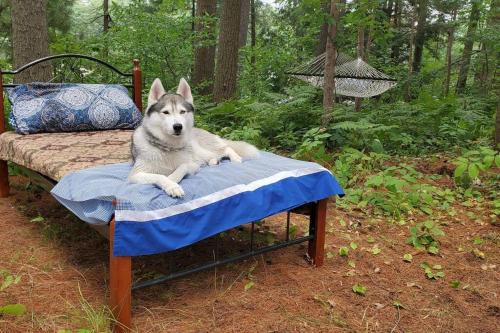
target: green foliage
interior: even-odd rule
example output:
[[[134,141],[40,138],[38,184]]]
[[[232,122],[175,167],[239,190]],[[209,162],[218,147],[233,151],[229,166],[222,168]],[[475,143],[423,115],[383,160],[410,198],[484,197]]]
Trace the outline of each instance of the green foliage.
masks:
[[[349,248],[344,246],[339,248],[339,255],[342,256],[347,257],[349,252]]]
[[[426,276],[429,279],[435,280],[439,278],[444,278],[445,274],[442,270],[441,272],[442,266],[437,264],[432,266],[428,263],[424,262],[419,266],[423,269]]]
[[[324,165],[330,162],[331,164],[331,159],[330,155],[326,153],[325,146],[325,141],[331,136],[329,133],[325,133],[324,130],[316,127],[311,129],[304,134],[303,141],[296,152],[291,156],[294,158],[309,160],[313,160],[318,162]]]
[[[404,215],[416,210],[426,214],[432,214],[434,208],[445,209],[449,208],[449,204],[455,200],[453,193],[422,182],[423,175],[412,167],[407,165],[401,165],[398,167],[388,167],[383,171],[378,172],[367,177],[362,187],[348,190],[345,200],[361,209],[368,207],[373,207],[375,213],[387,215],[397,220],[401,219]]]
[[[439,251],[439,244],[436,237],[440,237],[444,236],[444,232],[440,229],[437,223],[431,220],[426,221],[422,222],[415,225],[410,228],[410,235],[407,240],[407,243],[413,245],[417,249],[421,250],[425,250],[432,254],[437,254]]]
[[[468,188],[472,186],[474,181],[479,178],[480,174],[485,172],[495,166],[500,167],[500,154],[488,147],[479,147],[478,149],[470,150],[466,152],[455,160],[456,168],[454,174],[455,182],[459,185],[465,188]]]
[[[16,276],[6,270],[1,269],[0,272],[1,283],[0,286],[0,292],[5,292],[10,286],[18,284],[21,280],[21,276]],[[22,304],[7,304],[0,307],[0,315],[23,315],[26,311],[26,307]]]
[[[23,315],[26,311],[26,307],[22,304],[7,304],[9,305],[1,306],[0,307],[0,315],[14,315],[18,316]]]
[[[367,290],[367,287],[359,283],[355,283],[357,284],[353,285],[352,289],[354,293],[364,296]]]

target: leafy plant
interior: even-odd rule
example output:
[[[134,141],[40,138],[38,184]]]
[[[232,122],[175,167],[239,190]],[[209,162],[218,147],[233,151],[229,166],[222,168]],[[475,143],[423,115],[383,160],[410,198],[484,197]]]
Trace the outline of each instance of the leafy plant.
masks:
[[[331,157],[326,153],[325,146],[325,142],[331,135],[327,133],[322,129],[316,127],[309,130],[304,134],[303,140],[297,151],[291,156],[295,158],[311,160],[321,162],[324,164],[331,162]]]
[[[468,188],[472,186],[474,181],[479,177],[481,173],[486,171],[494,166],[500,167],[500,154],[488,147],[480,147],[477,149],[468,151],[455,160],[456,168],[454,172],[454,178],[456,183],[464,188]]]
[[[425,262],[424,262],[422,263],[421,263],[420,267],[424,269],[425,274],[428,279],[435,279],[442,278],[446,275],[443,271],[439,271],[442,269],[442,266],[437,264],[431,267],[429,263]]]
[[[421,222],[410,228],[410,235],[407,240],[407,243],[413,245],[417,249],[421,250],[425,250],[432,254],[437,254],[439,251],[439,244],[436,237],[444,236],[444,232],[440,229],[437,223],[431,220],[426,220],[428,221]]]
[[[0,276],[2,279],[0,286],[0,292],[4,292],[5,290],[13,285],[18,284],[21,280],[21,276],[12,275],[9,271],[5,270],[0,270]],[[7,304],[0,307],[0,315],[23,315],[26,311],[26,307],[22,304]]]
[[[352,288],[353,292],[355,292],[357,294],[364,296],[367,290],[367,287],[359,283],[356,283]]]
[[[344,257],[348,256],[349,250],[349,248],[345,246],[339,248],[339,254],[340,256],[344,256]]]

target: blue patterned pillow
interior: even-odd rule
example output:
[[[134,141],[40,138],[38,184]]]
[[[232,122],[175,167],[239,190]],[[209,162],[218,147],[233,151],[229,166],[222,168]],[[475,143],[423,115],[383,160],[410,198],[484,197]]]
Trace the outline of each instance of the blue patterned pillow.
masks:
[[[138,126],[143,117],[129,96],[126,88],[120,85],[97,84],[47,83],[31,83],[18,86],[7,90],[12,107],[9,117],[9,123],[16,132],[22,134],[27,134],[43,132],[64,132],[118,129],[133,129]]]

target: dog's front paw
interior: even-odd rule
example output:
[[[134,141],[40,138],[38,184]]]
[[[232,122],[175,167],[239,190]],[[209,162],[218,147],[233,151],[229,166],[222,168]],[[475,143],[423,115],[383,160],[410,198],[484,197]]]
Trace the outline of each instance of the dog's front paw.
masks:
[[[238,155],[230,157],[230,161],[236,163],[242,163],[242,158]]]
[[[168,195],[172,197],[177,198],[183,197],[185,193],[184,192],[181,186],[175,183],[173,184],[165,184],[165,186],[162,186],[162,188]]]
[[[217,158],[213,158],[209,160],[208,163],[209,166],[213,166],[218,164],[219,162]]]

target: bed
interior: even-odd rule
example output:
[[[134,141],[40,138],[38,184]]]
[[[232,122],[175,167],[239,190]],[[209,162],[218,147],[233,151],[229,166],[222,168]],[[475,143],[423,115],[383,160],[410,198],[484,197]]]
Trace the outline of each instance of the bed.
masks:
[[[128,184],[126,177],[131,166],[130,155],[131,130],[118,130],[42,133],[23,135],[7,130],[4,117],[0,117],[0,198],[9,196],[8,161],[24,168],[32,180],[53,194],[55,198],[84,221],[89,223],[109,239],[109,266],[110,305],[117,323],[113,329],[117,332],[127,332],[131,327],[131,291],[200,271],[303,242],[308,242],[308,255],[315,266],[322,266],[324,258],[325,223],[328,199],[335,195],[343,195],[343,191],[329,171],[314,163],[298,161],[263,152],[258,159],[237,165],[227,162],[215,167],[204,167],[198,174],[184,179],[181,184],[186,190],[186,197],[174,200],[152,185]],[[249,251],[229,258],[217,258],[200,266],[133,284],[131,266],[132,257],[176,250],[243,224],[251,224]],[[58,60],[71,60],[78,71],[86,67],[80,61],[91,62],[111,71],[131,93],[135,105],[142,112],[142,81],[139,60],[134,60],[132,73],[125,73],[105,62],[85,55],[65,54],[39,59],[16,70],[0,72],[0,95],[4,95],[4,87],[13,88],[16,84],[4,82],[4,76],[13,76],[43,62]],[[287,212],[285,239],[277,243],[259,248],[254,246],[254,222],[279,212]],[[301,237],[290,237],[290,212],[309,216],[309,233]],[[3,102],[0,109],[4,113]]]

